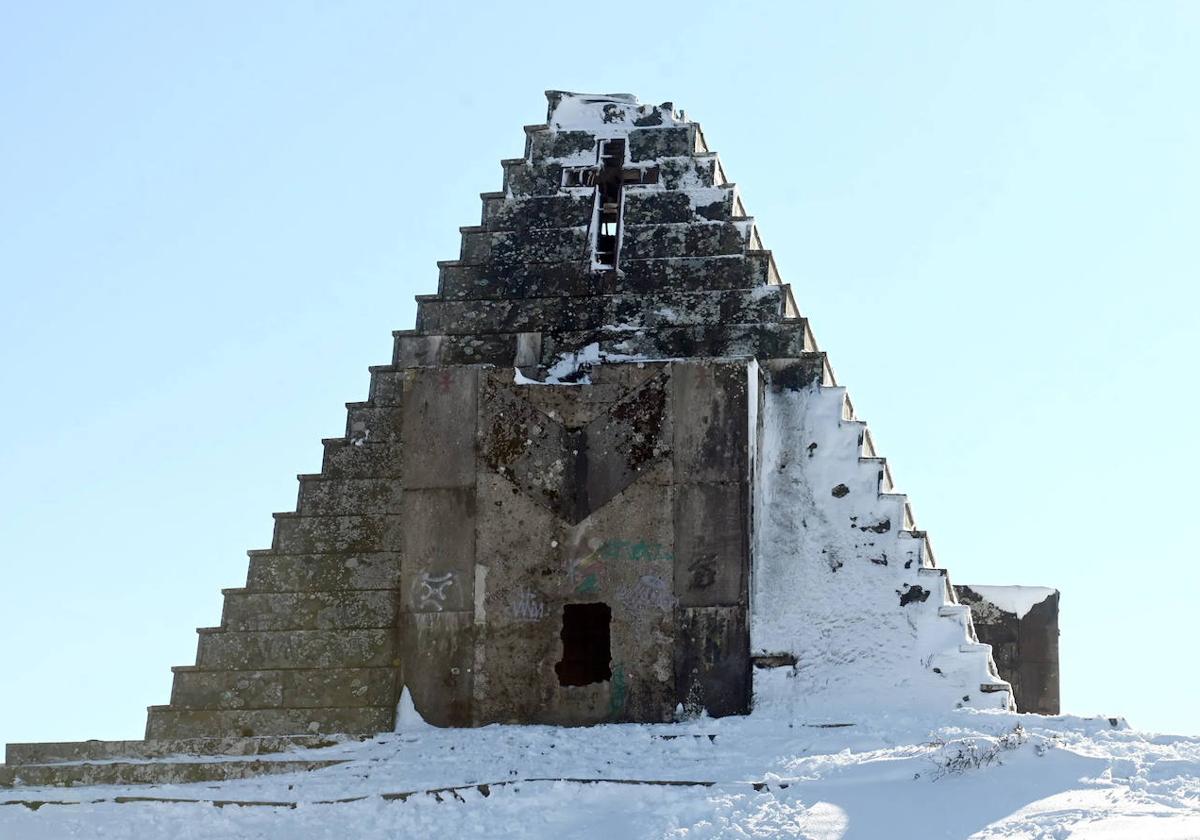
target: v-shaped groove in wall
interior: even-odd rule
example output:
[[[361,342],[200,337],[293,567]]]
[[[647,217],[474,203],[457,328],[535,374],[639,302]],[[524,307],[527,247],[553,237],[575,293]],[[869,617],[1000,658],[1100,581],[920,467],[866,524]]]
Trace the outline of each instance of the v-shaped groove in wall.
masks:
[[[665,372],[636,387],[580,427],[573,428],[541,410],[525,397],[522,389],[488,385],[488,415],[481,428],[481,454],[487,465],[518,487],[532,499],[572,525],[582,521],[638,479],[646,467],[671,453],[667,376]]]

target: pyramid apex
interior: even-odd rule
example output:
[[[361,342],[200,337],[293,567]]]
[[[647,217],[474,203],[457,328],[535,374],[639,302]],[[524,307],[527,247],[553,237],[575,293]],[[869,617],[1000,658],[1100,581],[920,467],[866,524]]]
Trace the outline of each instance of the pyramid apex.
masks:
[[[665,102],[659,105],[641,104],[635,95],[624,93],[592,94],[557,90],[546,90],[548,103],[547,123],[552,131],[583,129],[593,129],[604,126],[628,128],[685,125],[687,121],[683,111],[675,111],[673,103]]]

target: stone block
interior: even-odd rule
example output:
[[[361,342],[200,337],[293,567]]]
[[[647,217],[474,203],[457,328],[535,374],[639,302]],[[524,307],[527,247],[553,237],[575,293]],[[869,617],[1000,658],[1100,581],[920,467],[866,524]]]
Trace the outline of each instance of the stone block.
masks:
[[[724,323],[779,322],[784,315],[785,287],[765,286],[753,289],[719,290],[699,292],[671,292],[652,294],[627,293],[584,297],[530,297],[513,300],[427,300],[419,303],[419,319],[425,329],[445,335],[474,335],[531,331],[552,323],[555,333],[613,328],[619,331],[654,330],[683,325],[718,325]]]
[[[767,252],[750,252],[740,258],[687,256],[658,260],[654,259],[640,260],[631,258],[627,252],[621,255],[622,282],[629,291],[653,291],[667,289],[694,290],[728,288],[748,288],[768,284],[770,256]]]
[[[517,352],[516,334],[469,335],[463,336],[431,335],[422,336],[401,334],[396,337],[396,363],[407,368],[421,368],[454,365],[468,365],[491,364],[511,366]]]
[[[304,476],[300,480],[297,510],[303,516],[399,513],[401,489],[399,479],[377,478],[358,479],[332,478],[321,476]]]
[[[404,557],[402,583],[403,607],[406,612],[432,612],[471,610],[475,540],[476,501],[474,485],[469,487],[409,489],[404,492],[402,552]]]
[[[727,256],[712,257],[684,256],[662,259],[633,259],[625,252],[621,258],[621,271],[593,273],[585,262],[537,265],[466,265],[456,261],[440,264],[439,293],[442,299],[469,300],[632,293],[649,294],[671,290],[696,291],[756,287],[777,279],[771,269],[770,252],[747,252],[738,258]],[[682,195],[682,193],[658,193],[658,195]],[[415,359],[416,347],[408,351]]]
[[[368,552],[364,553],[297,554],[257,553],[251,555],[246,588],[251,591],[278,592],[296,592],[350,590],[397,590],[400,586],[401,561],[399,552]]]
[[[137,740],[25,743],[7,744],[5,762],[9,766],[21,765],[125,759],[143,760],[177,756],[257,756],[294,750],[318,748],[335,745],[339,741],[318,735],[290,735],[255,737],[227,736],[184,739]]]
[[[564,194],[526,198],[503,198],[488,202],[485,212],[484,225],[490,231],[522,231],[550,228],[574,228],[585,227],[591,222],[594,200],[592,195]]]
[[[1018,711],[1038,714],[1055,715],[1060,713],[1059,675],[1058,661],[1044,662],[1019,660],[1013,675],[1014,695]]]
[[[372,443],[360,440],[354,441],[341,438],[323,440],[324,451],[321,474],[329,478],[387,478],[399,476],[402,462],[402,447],[398,444]]]
[[[346,759],[307,759],[285,760],[242,759],[238,760],[203,761],[191,760],[160,761],[151,763],[119,761],[100,764],[78,764],[6,767],[0,766],[0,787],[40,787],[55,786],[68,787],[102,785],[167,785],[230,781],[266,775],[309,772],[342,763]]]
[[[748,402],[748,372],[745,362],[690,362],[673,364],[671,382],[676,418],[674,456],[676,480],[682,483],[702,482],[709,483],[737,482],[748,479],[748,450],[750,436]]]
[[[175,673],[170,707],[182,710],[208,709],[329,708],[368,706],[383,707],[394,706],[398,697],[398,669],[390,667],[348,669],[304,669],[249,671],[206,671],[186,670]]]
[[[743,255],[747,248],[747,237],[742,228],[732,223],[711,222],[702,224],[678,224],[624,225],[621,252],[621,260],[658,259],[674,257],[716,256]]]
[[[709,188],[701,190],[681,190],[669,191],[631,188],[626,191],[623,215],[624,224],[634,226],[685,223],[730,222],[734,217],[734,188],[730,186],[722,188]]]
[[[293,514],[276,514],[273,549],[281,553],[309,554],[314,553],[378,551],[395,544],[394,538],[389,536],[389,531],[398,517],[381,514],[374,515],[304,516]]]
[[[384,628],[394,626],[400,601],[392,589],[350,590],[315,592],[257,592],[245,590],[226,590],[221,627],[231,631],[246,631]]]
[[[473,485],[475,470],[475,425],[478,384],[476,371],[471,369],[435,368],[407,370],[403,413],[404,439],[421,442],[406,450],[402,471],[404,489],[460,487]]]
[[[749,564],[749,504],[747,483],[734,481],[728,483],[682,484],[676,486],[674,512],[675,544],[674,589],[682,606],[745,606],[747,602],[747,584]]]
[[[472,697],[474,666],[474,635],[473,612],[409,612],[402,616],[400,630],[400,645],[403,668],[403,684],[409,690],[416,709],[427,722],[439,726],[473,726]]]
[[[528,159],[535,164],[544,164],[550,162],[558,162],[570,165],[585,165],[595,162],[597,137],[590,131],[544,131],[529,135],[529,148]]]
[[[345,437],[353,442],[394,444],[398,443],[402,421],[402,413],[399,407],[392,405],[378,405],[367,403],[355,404],[348,408],[346,431]]]
[[[659,159],[660,181],[667,190],[675,190],[686,189],[697,186],[706,187],[721,186],[726,183],[715,153],[684,158]]]
[[[803,321],[787,321],[778,323],[742,324],[734,323],[687,326],[634,331],[602,330],[543,334],[541,364],[548,368],[558,361],[562,354],[575,353],[595,342],[604,354],[670,359],[703,357],[714,358],[755,357],[761,359],[776,357],[800,357],[808,355],[812,350],[809,334]]]
[[[147,739],[199,738],[235,734],[245,736],[333,733],[375,733],[393,730],[395,708],[358,706],[349,708],[227,710],[181,710],[152,706],[148,716]]]
[[[199,637],[197,664],[203,670],[268,670],[290,668],[349,668],[390,666],[394,657],[394,635],[392,631],[380,629],[350,629],[346,630],[299,630],[242,632],[228,631],[202,632]]]
[[[749,655],[749,637],[745,609],[739,607],[679,607],[677,613],[675,672],[678,702],[682,703],[687,711],[694,713],[702,710],[714,717],[749,713],[751,697],[751,667]]]
[[[768,387],[775,392],[786,390],[797,391],[822,383],[824,372],[824,358],[822,354],[812,353],[795,358],[785,358],[765,359],[761,361],[761,366],[766,375]]]
[[[503,191],[513,196],[522,197],[557,194],[562,184],[562,165],[557,163],[531,164],[523,160],[504,162],[504,174]]]
[[[370,368],[369,402],[376,406],[383,407],[395,407],[400,405],[402,401],[404,377],[402,371],[390,365],[384,366],[374,366]]]
[[[628,151],[630,160],[635,163],[656,160],[666,157],[687,157],[695,152],[694,126],[689,126],[674,127],[635,129],[628,134]]]
[[[574,261],[587,262],[590,258],[590,245],[586,223],[578,227],[535,229],[522,232],[503,232],[489,233],[490,241],[489,259],[498,266],[521,266],[533,264],[550,264]],[[464,258],[462,262],[470,262]]]
[[[513,266],[469,265],[456,262],[439,264],[439,295],[445,299],[469,299],[473,300],[568,295],[587,295],[595,292],[600,278],[594,276],[586,262],[578,261],[553,265],[517,265]]]

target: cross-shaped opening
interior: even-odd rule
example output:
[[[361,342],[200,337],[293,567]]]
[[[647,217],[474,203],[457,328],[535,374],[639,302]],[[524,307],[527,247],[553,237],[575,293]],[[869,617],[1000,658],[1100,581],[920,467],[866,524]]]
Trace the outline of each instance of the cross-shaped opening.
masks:
[[[597,166],[569,168],[563,170],[563,187],[593,187],[595,191],[592,225],[591,244],[593,268],[597,270],[616,269],[621,232],[624,186],[632,184],[653,184],[658,182],[659,170],[656,166],[638,168],[625,166],[626,144],[624,139],[600,140],[597,151]]]

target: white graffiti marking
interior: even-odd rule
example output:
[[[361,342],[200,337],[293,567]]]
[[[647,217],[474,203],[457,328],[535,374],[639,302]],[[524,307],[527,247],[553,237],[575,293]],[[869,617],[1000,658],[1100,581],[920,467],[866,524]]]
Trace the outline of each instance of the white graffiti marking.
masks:
[[[618,594],[618,598],[624,603],[631,607],[640,606],[647,606],[665,610],[673,608],[677,602],[677,598],[672,594],[668,585],[661,577],[650,575],[644,575],[631,587],[624,587]]]
[[[450,571],[434,576],[424,571],[414,583],[414,600],[418,602],[420,609],[432,609],[443,612],[447,595],[446,591],[454,582],[455,573]]]
[[[513,595],[509,605],[509,610],[514,618],[524,621],[539,621],[546,615],[546,605],[532,592],[526,589],[516,591]]]

